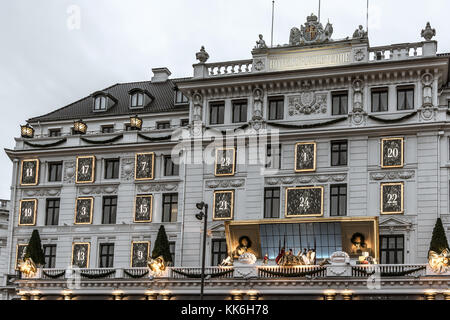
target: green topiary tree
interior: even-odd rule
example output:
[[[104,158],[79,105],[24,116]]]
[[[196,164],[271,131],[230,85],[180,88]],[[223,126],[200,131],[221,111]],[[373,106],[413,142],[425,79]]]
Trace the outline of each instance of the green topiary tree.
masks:
[[[444,227],[440,218],[438,218],[436,222],[435,226],[433,230],[432,237],[430,245],[430,250],[435,252],[439,254],[445,249],[449,248],[449,247]]]
[[[31,237],[27,246],[26,252],[24,258],[24,259],[31,258],[33,261],[37,266],[41,266],[45,264],[45,262],[44,253],[42,248],[40,236],[38,230],[33,230]]]
[[[154,259],[162,255],[166,263],[172,263],[172,256],[170,252],[170,247],[169,243],[165,229],[163,225],[161,225],[158,232],[153,251],[152,252],[152,258]]]

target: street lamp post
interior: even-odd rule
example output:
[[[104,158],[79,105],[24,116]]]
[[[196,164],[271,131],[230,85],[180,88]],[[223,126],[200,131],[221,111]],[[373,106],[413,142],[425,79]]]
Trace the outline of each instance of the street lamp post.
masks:
[[[204,220],[203,237],[202,259],[201,280],[201,287],[200,300],[203,301],[204,293],[205,268],[205,261],[206,245],[207,225],[207,221],[208,205],[202,201],[202,202],[196,204],[197,209],[202,210],[204,210],[195,215],[198,220]]]

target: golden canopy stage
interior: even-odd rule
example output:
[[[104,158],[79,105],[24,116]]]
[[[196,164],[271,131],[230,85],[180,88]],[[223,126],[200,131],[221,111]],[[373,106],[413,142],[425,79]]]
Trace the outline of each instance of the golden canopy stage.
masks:
[[[282,247],[287,251],[292,249],[294,256],[305,249],[316,249],[316,259],[329,258],[332,253],[338,251],[343,251],[349,254],[351,258],[357,258],[366,252],[378,261],[379,249],[378,217],[336,217],[332,218],[310,218],[254,220],[240,221],[225,221],[226,238],[229,256],[239,247],[239,239],[246,236],[250,239],[251,245],[247,252],[253,253],[258,259],[262,259],[267,253],[270,259],[275,259]]]

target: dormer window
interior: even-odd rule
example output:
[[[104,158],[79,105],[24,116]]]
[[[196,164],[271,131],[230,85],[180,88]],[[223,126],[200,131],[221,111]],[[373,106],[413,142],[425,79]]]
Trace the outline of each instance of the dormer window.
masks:
[[[136,108],[145,106],[144,105],[144,93],[140,92],[136,92],[131,94],[131,108]]]
[[[189,101],[186,96],[184,96],[182,92],[178,90],[176,91],[175,100],[175,104],[184,104],[189,102]]]
[[[107,102],[107,98],[104,96],[96,96],[94,100],[94,110],[97,111],[101,111],[106,110]]]

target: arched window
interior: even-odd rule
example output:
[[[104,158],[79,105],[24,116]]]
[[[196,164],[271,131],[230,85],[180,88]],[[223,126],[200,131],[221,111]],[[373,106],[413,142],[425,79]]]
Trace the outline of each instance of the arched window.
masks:
[[[131,106],[132,108],[139,107],[143,107],[144,103],[144,94],[141,92],[136,92],[131,94]]]
[[[96,96],[94,100],[94,110],[106,110],[106,97],[104,96]]]

